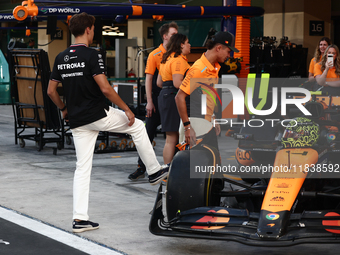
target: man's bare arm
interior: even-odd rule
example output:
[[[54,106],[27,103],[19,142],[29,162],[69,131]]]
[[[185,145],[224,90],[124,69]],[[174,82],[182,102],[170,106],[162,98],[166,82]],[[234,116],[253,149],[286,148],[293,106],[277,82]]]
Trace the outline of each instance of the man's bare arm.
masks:
[[[152,96],[152,85],[153,75],[147,73],[146,76],[145,82],[145,86],[147,101],[146,109],[147,117],[151,117],[154,111],[155,113],[156,111],[153,101]]]
[[[49,83],[47,93],[48,95],[54,103],[59,109],[63,109],[65,106],[65,105],[62,101],[57,91],[57,89],[59,82],[52,80],[50,80]],[[67,119],[67,109],[65,109],[62,113],[64,119]]]

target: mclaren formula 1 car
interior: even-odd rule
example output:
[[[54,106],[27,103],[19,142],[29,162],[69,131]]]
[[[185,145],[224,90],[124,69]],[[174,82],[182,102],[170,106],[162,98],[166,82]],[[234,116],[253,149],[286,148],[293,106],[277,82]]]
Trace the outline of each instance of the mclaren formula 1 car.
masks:
[[[248,245],[263,246],[288,246],[305,243],[340,243],[340,177],[340,135],[340,123],[336,119],[340,98],[328,96],[313,96],[311,101],[304,106],[313,114],[309,118],[296,116],[280,122],[276,125],[268,127],[264,124],[260,130],[249,126],[242,127],[234,138],[239,139],[235,157],[237,161],[239,172],[237,173],[240,178],[217,171],[216,166],[221,165],[220,153],[217,148],[203,141],[191,149],[178,152],[174,157],[167,182],[160,186],[154,206],[149,228],[154,235],[200,238],[235,241]],[[266,165],[266,171],[260,174],[242,175],[241,169],[256,169],[260,171]],[[195,176],[197,166],[205,166],[206,171]]]

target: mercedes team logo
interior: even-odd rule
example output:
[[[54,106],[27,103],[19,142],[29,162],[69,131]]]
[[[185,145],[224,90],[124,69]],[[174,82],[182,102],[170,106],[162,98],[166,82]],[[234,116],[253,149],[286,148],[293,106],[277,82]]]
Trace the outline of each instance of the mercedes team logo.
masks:
[[[67,62],[68,62],[69,58],[69,56],[67,55],[65,56],[64,57],[64,61]]]

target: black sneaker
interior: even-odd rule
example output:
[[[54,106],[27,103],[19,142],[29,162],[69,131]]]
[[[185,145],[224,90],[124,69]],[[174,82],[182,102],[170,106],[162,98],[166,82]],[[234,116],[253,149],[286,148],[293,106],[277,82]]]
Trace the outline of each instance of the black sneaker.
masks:
[[[151,185],[155,185],[159,183],[164,179],[166,179],[169,173],[169,165],[171,164],[165,164],[167,165],[162,165],[160,170],[157,172],[151,175],[149,175],[149,181]]]
[[[100,224],[89,221],[75,221],[74,219],[72,226],[73,224],[73,232],[78,233],[86,231],[98,229]]]
[[[146,170],[140,167],[136,169],[136,171],[128,176],[128,180],[129,179],[132,181],[136,181],[140,178],[144,178],[145,176],[145,172]]]

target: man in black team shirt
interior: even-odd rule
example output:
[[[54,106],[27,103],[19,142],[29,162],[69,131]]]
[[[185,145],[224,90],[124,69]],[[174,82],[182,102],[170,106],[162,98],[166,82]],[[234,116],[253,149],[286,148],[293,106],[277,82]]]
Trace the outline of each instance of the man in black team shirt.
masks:
[[[89,221],[88,210],[90,178],[92,167],[92,162],[95,144],[99,131],[106,131],[131,134],[139,154],[146,166],[149,177],[149,182],[153,185],[161,182],[168,175],[169,167],[161,166],[157,160],[152,146],[147,135],[143,122],[136,118],[128,107],[109,84],[104,73],[104,62],[100,53],[88,47],[93,42],[95,17],[84,13],[73,15],[69,22],[69,29],[75,37],[75,43],[56,57],[48,88],[48,94],[53,101],[60,109],[64,118],[68,117],[76,151],[77,160],[73,188],[73,232],[82,232],[99,228],[99,224]],[[67,106],[63,103],[57,91],[57,87],[60,82],[62,83]],[[105,103],[105,97],[118,106],[121,110],[110,107]]]

